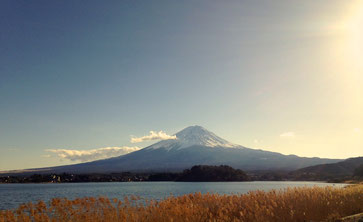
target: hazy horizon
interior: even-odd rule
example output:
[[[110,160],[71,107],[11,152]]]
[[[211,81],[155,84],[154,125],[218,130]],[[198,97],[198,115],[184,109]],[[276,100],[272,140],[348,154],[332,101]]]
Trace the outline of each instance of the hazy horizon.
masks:
[[[175,133],[191,125],[200,125],[226,140],[246,147],[300,156],[344,159],[351,157],[363,156],[363,40],[363,1],[311,0],[298,2],[284,1],[165,1],[157,0],[145,2],[126,1],[104,2],[95,1],[79,2],[69,1],[59,2],[42,0],[37,2],[15,1],[2,1],[0,9],[1,14],[0,55],[0,171],[44,167],[76,163],[115,156],[134,151],[164,139],[172,139]]]

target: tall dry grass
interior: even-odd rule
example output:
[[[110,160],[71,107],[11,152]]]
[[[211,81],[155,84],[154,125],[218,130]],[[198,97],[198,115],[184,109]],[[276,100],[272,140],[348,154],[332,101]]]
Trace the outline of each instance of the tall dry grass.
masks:
[[[261,191],[254,191],[243,195],[191,194],[178,197],[170,197],[161,201],[140,201],[137,197],[126,198],[122,201],[115,199],[111,200],[103,197],[95,198],[85,198],[72,200],[64,199],[53,199],[48,205],[41,201],[35,204],[30,203],[22,205],[16,210],[0,211],[0,222],[11,221],[109,221],[113,222],[120,221],[202,221],[261,221],[265,222],[272,221],[320,221],[337,218],[363,212],[363,185],[357,185],[344,188],[337,188],[329,187],[321,188],[317,187],[311,188],[290,188],[285,190],[265,192]]]

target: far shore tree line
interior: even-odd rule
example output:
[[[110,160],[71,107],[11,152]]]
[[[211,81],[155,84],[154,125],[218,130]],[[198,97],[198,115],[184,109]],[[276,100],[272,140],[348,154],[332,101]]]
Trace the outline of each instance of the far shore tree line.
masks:
[[[353,175],[337,175],[333,173],[303,173],[296,171],[291,172],[274,170],[275,171],[261,171],[245,172],[239,169],[235,169],[226,165],[215,166],[197,165],[178,173],[172,172],[150,173],[120,172],[122,173],[108,173],[102,174],[98,173],[88,174],[74,174],[70,173],[54,174],[39,174],[27,175],[5,176],[0,176],[0,183],[55,183],[98,182],[130,182],[153,181],[165,181],[188,182],[207,182],[230,181],[317,181],[338,182],[351,181],[349,180],[359,181],[363,181],[363,164],[354,170]]]

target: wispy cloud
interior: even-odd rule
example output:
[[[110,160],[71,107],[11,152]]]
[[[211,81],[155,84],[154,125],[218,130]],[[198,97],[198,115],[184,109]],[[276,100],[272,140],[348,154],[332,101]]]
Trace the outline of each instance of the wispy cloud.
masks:
[[[295,133],[293,132],[285,132],[279,135],[281,136],[279,137],[284,138],[295,138]]]
[[[174,134],[174,136],[167,135],[165,132],[161,131],[158,132],[154,131],[150,131],[150,134],[142,137],[132,137],[131,139],[131,143],[138,143],[146,141],[155,140],[162,140],[173,139],[177,139],[177,138]]]
[[[85,162],[90,161],[102,159],[119,156],[122,155],[136,151],[140,149],[139,147],[129,147],[125,146],[123,147],[109,147],[87,150],[82,150],[60,149],[49,149],[45,150],[45,151],[53,153],[62,160],[66,160],[77,161]]]

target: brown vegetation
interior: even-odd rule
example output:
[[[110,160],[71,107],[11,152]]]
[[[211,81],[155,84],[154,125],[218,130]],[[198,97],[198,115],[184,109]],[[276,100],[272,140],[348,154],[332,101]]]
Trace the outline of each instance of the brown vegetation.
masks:
[[[62,199],[53,199],[48,205],[41,201],[35,204],[26,204],[13,211],[0,211],[0,222],[9,221],[70,221],[74,222],[81,221],[175,221],[265,221],[319,221],[333,219],[363,212],[363,185],[355,185],[345,188],[326,187],[322,188],[317,187],[311,188],[292,188],[280,191],[272,191],[268,192],[256,191],[241,195],[191,194],[178,197],[170,197],[161,201],[145,201],[134,197],[121,200],[111,200],[102,197],[96,198],[85,198],[72,200]]]

